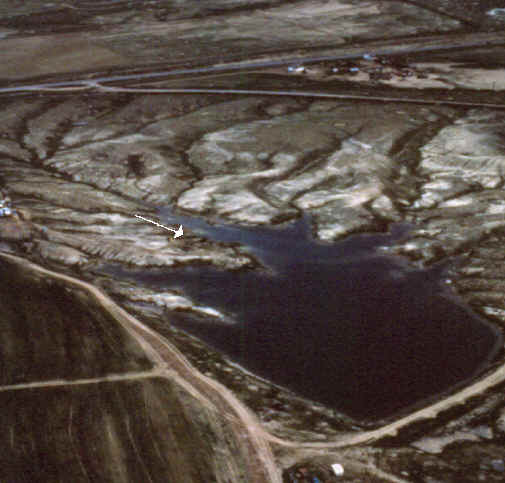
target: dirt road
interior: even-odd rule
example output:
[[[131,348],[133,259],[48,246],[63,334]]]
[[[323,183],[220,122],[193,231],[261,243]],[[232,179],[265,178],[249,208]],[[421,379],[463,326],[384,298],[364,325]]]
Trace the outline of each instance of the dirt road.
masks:
[[[99,75],[91,78],[87,74],[81,79],[77,78],[75,73],[67,80],[50,81],[31,84],[11,85],[0,87],[0,94],[7,94],[17,92],[53,90],[76,90],[89,89],[91,85],[122,82],[122,83],[171,79],[192,75],[203,75],[237,72],[255,71],[301,64],[306,65],[320,62],[358,59],[369,53],[380,56],[394,56],[420,53],[485,47],[505,44],[505,35],[501,32],[469,32],[464,33],[434,35],[418,39],[410,37],[398,38],[393,41],[367,41],[362,44],[346,45],[334,47],[302,50],[298,49],[295,56],[292,50],[275,54],[269,53],[248,54],[247,59],[223,58],[216,59],[204,58],[205,64],[186,67],[179,65],[168,65],[161,69],[159,65],[140,72],[131,73],[131,69],[123,74],[119,73],[112,75]],[[69,77],[60,74],[59,78]]]
[[[244,439],[244,432],[254,458],[251,464],[258,476],[257,481],[281,482],[281,477],[270,448],[270,444],[300,449],[312,450],[315,454],[321,451],[355,445],[372,443],[389,436],[394,436],[402,429],[415,422],[435,417],[447,409],[460,404],[505,380],[505,363],[491,373],[467,387],[448,397],[377,429],[347,436],[340,436],[337,440],[325,442],[298,442],[279,438],[266,431],[252,412],[248,409],[226,388],[219,383],[205,376],[191,366],[184,356],[166,339],[143,324],[120,307],[99,289],[88,283],[66,275],[54,272],[10,254],[0,253],[0,256],[46,276],[65,282],[69,285],[86,291],[126,330],[140,343],[155,365],[152,371],[99,378],[79,381],[53,381],[16,385],[30,387],[45,384],[82,384],[105,380],[153,377],[166,377],[177,382],[208,407],[217,410],[233,423],[239,436]],[[15,388],[7,387],[0,387],[0,391]]]
[[[35,387],[46,387],[50,385],[80,384],[119,379],[124,380],[151,377],[165,377],[182,385],[190,394],[212,410],[217,410],[233,423],[238,441],[249,446],[248,474],[252,481],[260,483],[268,482],[281,483],[282,479],[267,440],[268,434],[261,427],[259,422],[248,409],[241,404],[229,391],[218,383],[206,377],[193,368],[181,353],[174,348],[167,340],[144,325],[125,311],[100,290],[90,284],[69,276],[51,271],[18,257],[0,252],[1,257],[15,262],[37,273],[62,281],[75,288],[83,289],[88,293],[128,332],[139,342],[154,364],[154,369],[149,373],[135,374],[88,379],[83,381],[50,381],[9,386],[2,388],[8,390]]]

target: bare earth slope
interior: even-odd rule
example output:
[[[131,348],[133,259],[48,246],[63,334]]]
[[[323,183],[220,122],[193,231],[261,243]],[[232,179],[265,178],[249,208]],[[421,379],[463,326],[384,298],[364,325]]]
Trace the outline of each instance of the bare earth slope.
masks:
[[[203,307],[182,291],[156,289],[116,279],[99,270],[110,263],[141,270],[210,264],[225,270],[248,269],[258,263],[239,246],[212,242],[189,230],[175,241],[166,232],[133,217],[135,213],[155,218],[158,208],[167,206],[210,222],[218,220],[247,225],[273,225],[305,215],[312,217],[314,238],[331,242],[357,232],[385,231],[395,222],[412,224],[408,237],[387,250],[420,265],[459,260],[445,280],[482,316],[505,328],[504,259],[505,208],[504,17],[499,1],[376,1],[336,0],[177,2],[165,1],[68,2],[63,5],[5,1],[0,4],[0,197],[10,197],[16,213],[0,216],[0,338],[1,482],[74,481],[272,482],[293,481],[300,466],[324,482],[338,481],[329,466],[341,461],[347,481],[444,482],[503,481],[505,470],[505,406],[503,353],[478,381],[405,417],[370,428],[245,372],[206,346],[172,327],[170,321],[183,310],[209,326],[227,322],[215,307]]]

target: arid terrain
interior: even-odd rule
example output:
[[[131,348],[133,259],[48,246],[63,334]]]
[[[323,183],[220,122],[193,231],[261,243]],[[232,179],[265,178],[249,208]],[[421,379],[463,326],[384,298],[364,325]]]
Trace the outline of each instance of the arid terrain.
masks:
[[[60,4],[0,0],[0,206],[1,338],[0,407],[3,412],[0,482],[211,482],[497,482],[505,480],[505,356],[502,349],[477,378],[384,421],[361,421],[260,378],[176,325],[181,314],[209,327],[228,323],[231,316],[212,304],[204,305],[182,289],[164,288],[114,275],[122,270],[143,273],[212,267],[232,273],[261,269],[261,262],[244,244],[216,241],[197,228],[199,224],[273,228],[307,216],[314,240],[334,244],[358,233],[386,233],[396,226],[407,226],[406,235],[381,249],[383,254],[441,275],[447,296],[494,326],[502,338],[505,327],[505,49],[505,1],[357,1],[353,0],[179,1],[70,1]],[[161,221],[163,209],[192,220],[180,238],[133,215]],[[345,474],[337,476],[330,465],[342,464]]]

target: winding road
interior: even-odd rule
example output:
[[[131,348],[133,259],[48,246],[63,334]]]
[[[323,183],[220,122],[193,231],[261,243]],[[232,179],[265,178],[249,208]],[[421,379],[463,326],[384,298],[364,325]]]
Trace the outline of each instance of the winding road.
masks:
[[[244,444],[249,444],[251,457],[249,470],[255,477],[253,481],[264,482],[281,483],[281,477],[270,447],[271,444],[298,449],[304,449],[314,454],[323,453],[332,449],[377,442],[383,438],[397,435],[400,430],[415,422],[436,417],[442,412],[460,404],[505,380],[505,364],[463,389],[448,397],[374,430],[340,436],[333,441],[319,442],[304,442],[292,441],[275,436],[265,430],[256,416],[235,397],[232,392],[216,381],[205,376],[193,367],[187,360],[168,340],[145,325],[116,304],[113,300],[95,286],[67,275],[51,271],[17,256],[0,252],[0,257],[21,265],[36,273],[62,281],[74,288],[83,289],[129,333],[143,348],[154,364],[153,370],[142,372],[117,375],[113,374],[104,377],[70,381],[61,380],[36,382],[6,386],[0,386],[0,391],[5,391],[35,387],[88,384],[104,381],[135,379],[153,377],[165,377],[180,384],[191,394],[209,408],[220,412],[237,427],[237,435],[246,431],[248,438],[241,438]]]

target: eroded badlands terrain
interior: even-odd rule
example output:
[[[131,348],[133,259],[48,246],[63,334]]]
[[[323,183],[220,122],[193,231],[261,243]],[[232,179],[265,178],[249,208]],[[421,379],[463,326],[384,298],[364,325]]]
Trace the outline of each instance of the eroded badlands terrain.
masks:
[[[238,416],[211,391],[220,392],[209,382],[193,382],[194,372],[158,373],[159,342],[131,335],[81,290],[43,280],[3,258],[0,267],[9,287],[2,288],[2,407],[8,415],[2,432],[6,450],[0,470],[1,481],[266,481],[294,481],[300,468],[324,481],[503,481],[505,469],[505,399],[501,372],[471,393],[394,427],[381,420],[371,428],[322,405],[300,397],[240,369],[227,358],[169,323],[182,312],[208,324],[223,324],[223,315],[213,306],[203,306],[182,290],[159,290],[112,276],[110,266],[146,271],[210,265],[229,271],[257,269],[261,262],[240,244],[220,243],[189,227],[176,241],[168,231],[134,218],[134,213],[157,221],[161,208],[211,223],[273,227],[308,216],[314,239],[331,244],[356,233],[387,232],[393,226],[407,226],[406,237],[382,249],[383,254],[400,256],[417,268],[443,266],[444,283],[476,312],[501,330],[505,323],[505,254],[505,129],[503,25],[499,2],[483,2],[479,10],[470,2],[378,2],[374,1],[214,2],[213,9],[194,2],[73,2],[61,8],[39,6],[38,2],[3,2],[0,6],[0,179],[1,197],[0,250],[92,284],[178,348],[198,371],[225,385],[255,416]],[[170,88],[218,89],[220,93],[167,93]],[[347,469],[343,478],[332,475],[329,466],[338,461]],[[36,455],[41,471],[34,476],[28,469]],[[501,351],[486,374],[502,367]],[[163,72],[158,78],[134,78],[139,73]],[[165,73],[174,68],[193,71],[179,76]],[[341,59],[312,61],[323,53]],[[414,51],[406,55],[395,50],[408,45]],[[320,98],[320,94],[338,94],[341,98]],[[64,89],[53,82],[73,82]],[[256,65],[271,60],[280,65]]]

